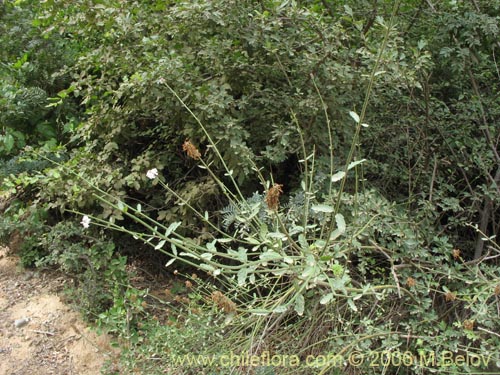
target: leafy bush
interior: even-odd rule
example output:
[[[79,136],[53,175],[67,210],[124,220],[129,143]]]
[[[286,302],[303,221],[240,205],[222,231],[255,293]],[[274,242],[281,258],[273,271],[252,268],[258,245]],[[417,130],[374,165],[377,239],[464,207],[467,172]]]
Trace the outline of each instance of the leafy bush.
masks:
[[[300,179],[296,164],[296,153],[301,144],[291,112],[295,113],[305,141],[316,146],[321,156],[328,155],[329,142],[325,141],[323,124],[327,115],[330,119],[334,145],[338,156],[337,167],[342,165],[341,155],[346,154],[353,134],[351,126],[345,126],[346,114],[352,106],[360,106],[364,84],[376,57],[367,53],[362,63],[354,69],[352,61],[359,57],[350,47],[351,38],[343,26],[351,20],[347,17],[341,21],[320,17],[315,10],[270,2],[257,5],[251,2],[201,1],[180,3],[170,7],[129,1],[126,8],[113,3],[93,8],[92,2],[82,0],[65,6],[64,12],[50,3],[45,4],[48,19],[86,46],[76,64],[63,70],[75,77],[67,96],[80,101],[87,110],[88,117],[76,130],[70,147],[81,146],[72,156],[76,161],[67,167],[77,167],[102,188],[107,184],[119,197],[134,193],[133,198],[156,204],[162,192],[148,189],[143,173],[154,166],[163,171],[172,185],[187,194],[195,188],[211,203],[215,196],[211,186],[202,186],[199,172],[179,157],[179,145],[187,138],[198,139],[202,153],[211,144],[194,119],[183,110],[168,88],[172,87],[198,115],[214,138],[228,166],[247,194],[256,188],[256,182],[248,179],[253,163],[259,166],[271,165],[276,172],[284,176],[291,170],[295,181]],[[54,197],[52,189],[46,189],[45,200],[75,203],[75,196],[68,193],[70,188],[59,183]],[[166,207],[164,217],[170,220],[180,214],[192,215],[172,204],[170,195],[157,205]],[[213,169],[218,173],[224,168],[215,157]],[[323,94],[327,111],[317,99],[317,90]],[[380,25],[375,32],[380,36],[384,27]],[[377,48],[379,41],[368,48]],[[107,179],[112,174],[112,185]]]
[[[20,199],[12,199],[6,198],[8,206],[4,211],[1,217],[0,224],[0,239],[2,244],[9,247],[12,252],[16,252],[20,256],[22,265],[26,267],[33,267],[38,260],[46,255],[45,249],[41,246],[40,239],[41,235],[50,228],[46,222],[48,215],[46,210],[32,207],[27,207]]]
[[[22,4],[10,2],[3,5],[4,11],[0,16],[2,21],[0,27],[0,39],[2,46],[0,53],[0,76],[2,80],[0,87],[0,123],[3,127],[3,131],[0,137],[0,158],[14,156],[26,145],[39,145],[47,142],[54,143],[63,141],[64,125],[68,119],[77,115],[69,100],[62,108],[64,112],[47,107],[48,98],[55,95],[67,85],[68,77],[57,73],[64,66],[71,63],[73,49],[67,48],[70,43],[65,39],[54,36],[50,38],[44,37],[43,32],[37,19],[39,10],[39,2],[31,1],[26,1]]]
[[[384,125],[370,127],[362,140],[366,157],[370,159],[371,167],[367,177],[388,197],[400,200],[409,200],[410,207],[415,211],[425,206],[434,214],[434,222],[429,224],[440,227],[466,252],[465,258],[479,258],[485,254],[483,235],[475,232],[469,223],[476,223],[480,231],[488,236],[498,234],[499,211],[500,159],[498,153],[499,117],[500,109],[494,93],[499,79],[497,72],[498,50],[492,46],[491,41],[498,38],[498,2],[469,2],[451,3],[441,2],[430,10],[431,18],[426,17],[421,13],[410,20],[406,37],[406,55],[411,55],[419,68],[408,83],[399,88],[400,94],[398,100],[389,100],[395,96],[391,91],[376,92],[369,121]],[[392,63],[401,63],[402,55]]]
[[[55,265],[73,279],[74,285],[68,290],[70,298],[81,313],[88,319],[95,320],[99,314],[113,306],[117,297],[121,295],[128,285],[128,274],[126,270],[126,257],[117,255],[114,244],[108,240],[102,239],[83,232],[81,225],[68,221],[61,221],[50,228],[50,230],[41,237],[40,246],[47,253],[44,257],[37,259],[35,264],[39,267]]]
[[[28,14],[19,27],[33,44],[27,49],[9,37],[2,55],[1,120],[6,123],[0,151],[7,162],[28,143],[36,147],[22,151],[22,161],[34,163],[61,156],[43,170],[5,162],[4,188],[13,193],[24,190],[22,210],[44,210],[59,219],[70,213],[89,215],[83,223],[108,228],[130,235],[168,255],[167,266],[181,262],[206,274],[178,312],[173,325],[151,322],[143,304],[146,293],[124,286],[124,258],[114,259],[111,243],[89,238],[67,222],[48,230],[40,220],[41,234],[27,243],[26,259],[59,265],[75,275],[89,296],[80,296],[93,314],[108,308],[98,319],[129,343],[126,361],[144,372],[157,371],[148,359],[162,361],[162,371],[192,372],[187,364],[172,365],[172,355],[194,351],[200,340],[210,343],[208,354],[230,350],[259,355],[266,350],[305,358],[331,353],[346,355],[383,349],[417,354],[450,350],[458,354],[494,356],[480,370],[498,372],[499,325],[496,319],[499,290],[497,231],[498,227],[499,183],[497,77],[498,2],[417,2],[413,0],[390,2],[249,1],[103,2],[80,0],[69,2],[20,2],[4,4],[1,16],[7,26],[20,14]],[[472,367],[423,362],[385,366],[387,373],[472,372]],[[314,370],[323,373],[376,373],[367,362],[360,366],[317,361]],[[311,373],[311,367],[265,368],[261,372]],[[168,353],[160,352],[163,333],[171,336]],[[200,365],[195,370],[216,372],[216,366]],[[94,270],[106,270],[101,284]],[[234,366],[228,372],[252,370]],[[191,315],[191,307],[204,313]]]
[[[187,235],[179,221],[167,226],[144,213],[140,205],[133,206],[90,184],[101,201],[142,225],[146,232],[137,232],[96,217],[91,220],[96,224],[131,234],[172,257],[167,266],[176,261],[186,263],[215,278],[210,300],[227,315],[225,332],[240,332],[229,338],[214,350],[220,354],[227,350],[227,340],[234,340],[229,347],[236,352],[260,356],[267,347],[277,354],[295,353],[298,361],[333,353],[348,357],[358,352],[375,353],[382,348],[393,353],[410,353],[411,364],[388,365],[395,370],[401,367],[406,371],[421,371],[428,366],[443,370],[450,365],[440,362],[423,364],[415,359],[421,353],[461,350],[473,356],[486,355],[491,361],[477,365],[484,369],[495,367],[490,359],[497,353],[498,337],[493,334],[499,325],[492,320],[477,320],[495,314],[496,306],[494,299],[498,277],[494,268],[487,265],[481,267],[489,276],[472,279],[464,275],[472,275],[479,271],[478,264],[467,264],[449,241],[431,230],[423,231],[408,215],[405,209],[389,202],[376,191],[366,189],[353,194],[342,191],[345,180],[359,177],[358,170],[364,160],[348,162],[342,170],[330,174],[327,179],[315,177],[315,154],[304,153],[302,161],[304,172],[300,190],[291,195],[289,205],[280,209],[281,185],[267,181],[255,166],[255,172],[265,190],[265,194],[257,193],[246,200],[211,136],[206,132],[214,153],[225,167],[232,189],[218,178],[193,144],[187,140],[183,146],[188,156],[196,160],[219,187],[231,203],[223,212],[222,227],[214,225],[215,212],[200,212],[188,201],[177,195],[179,204],[190,208],[214,238],[206,241]],[[176,194],[162,179],[157,169],[150,169],[146,176],[172,194]],[[156,356],[167,364],[182,353],[183,342],[174,347],[178,352]],[[321,375],[339,365],[325,361],[315,363]],[[351,115],[360,129],[364,119],[352,111]],[[309,373],[306,365],[293,369],[298,373]],[[437,337],[454,337],[454,343],[439,341]],[[354,371],[357,365],[341,363],[347,371]],[[411,332],[426,333],[414,339]],[[371,371],[368,362],[362,368]],[[479,298],[478,290],[485,291]],[[446,282],[443,275],[450,275]]]

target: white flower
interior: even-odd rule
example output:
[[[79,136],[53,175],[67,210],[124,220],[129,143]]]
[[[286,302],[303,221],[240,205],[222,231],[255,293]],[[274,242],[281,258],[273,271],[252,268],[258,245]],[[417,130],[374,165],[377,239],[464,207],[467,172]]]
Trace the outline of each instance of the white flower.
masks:
[[[84,228],[89,228],[89,227],[91,220],[87,215],[84,215],[82,219],[81,223]]]
[[[158,172],[157,168],[153,168],[153,169],[147,171],[146,175],[149,179],[153,180],[154,179],[158,176]]]

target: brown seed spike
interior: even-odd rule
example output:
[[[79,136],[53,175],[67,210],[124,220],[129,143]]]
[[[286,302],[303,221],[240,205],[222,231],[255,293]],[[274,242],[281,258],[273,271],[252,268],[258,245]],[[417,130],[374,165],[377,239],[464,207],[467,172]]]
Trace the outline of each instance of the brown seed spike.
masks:
[[[195,160],[199,160],[201,158],[201,154],[197,148],[189,140],[185,140],[182,146],[183,151],[185,151],[189,157]]]
[[[465,330],[470,330],[471,332],[474,328],[474,320],[464,320],[463,325],[463,326]]]
[[[455,301],[456,299],[456,292],[447,292],[445,295],[445,301],[449,302],[450,301]]]
[[[227,313],[231,313],[236,311],[236,304],[227,297],[224,294],[219,291],[216,291],[212,292],[210,297],[215,304],[225,312]]]
[[[416,280],[414,278],[410,277],[408,277],[406,282],[407,286],[412,287],[414,287],[416,284]]]
[[[277,209],[279,205],[279,198],[280,196],[283,192],[282,187],[284,186],[281,184],[274,184],[268,191],[265,198],[268,208],[272,210],[277,210]]]

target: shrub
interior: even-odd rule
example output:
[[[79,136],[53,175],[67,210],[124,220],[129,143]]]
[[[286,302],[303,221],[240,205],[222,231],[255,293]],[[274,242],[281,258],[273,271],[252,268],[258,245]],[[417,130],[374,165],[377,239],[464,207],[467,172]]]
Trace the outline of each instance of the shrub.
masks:
[[[80,224],[65,220],[56,224],[41,236],[40,247],[44,249],[46,255],[38,259],[35,264],[39,267],[48,266],[56,266],[73,279],[73,284],[68,291],[70,299],[81,313],[88,319],[96,320],[100,313],[112,307],[116,300],[127,288],[129,275],[126,270],[126,257],[115,254],[115,245],[110,241],[102,238],[102,233],[95,236],[84,232]]]

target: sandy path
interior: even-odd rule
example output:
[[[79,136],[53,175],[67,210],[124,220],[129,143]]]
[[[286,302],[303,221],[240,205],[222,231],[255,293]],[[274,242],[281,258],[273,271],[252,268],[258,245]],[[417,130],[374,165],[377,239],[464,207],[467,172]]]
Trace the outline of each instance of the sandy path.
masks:
[[[64,375],[68,374],[87,375],[101,374],[101,368],[104,362],[112,353],[109,343],[109,338],[105,336],[98,336],[87,328],[76,313],[63,303],[59,296],[65,280],[50,273],[23,271],[18,267],[18,258],[7,254],[6,249],[0,249],[0,375],[42,375],[49,374]],[[27,319],[24,325],[18,321],[16,326],[16,320]]]

